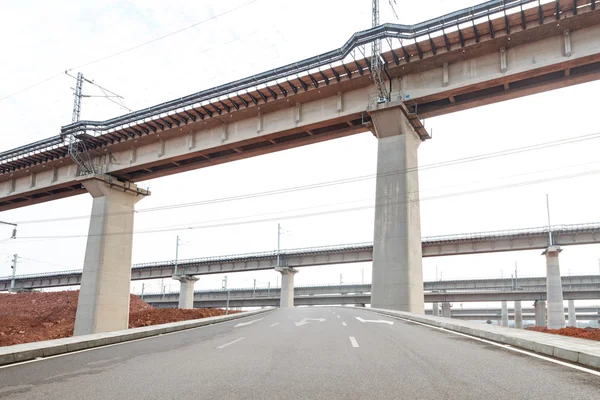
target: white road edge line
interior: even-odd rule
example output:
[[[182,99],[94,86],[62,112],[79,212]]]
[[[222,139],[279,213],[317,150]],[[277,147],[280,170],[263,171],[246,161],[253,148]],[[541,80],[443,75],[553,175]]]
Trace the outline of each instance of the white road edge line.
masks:
[[[235,325],[234,328],[251,325],[255,323],[263,320],[263,318],[258,318],[260,319],[253,320],[246,322],[241,322]]]
[[[352,347],[357,348],[359,347],[359,345],[356,340],[355,337],[351,336],[350,335],[349,339],[352,345]]]
[[[26,364],[67,356],[90,351],[98,350],[115,346],[123,345],[140,341],[160,338],[164,336],[183,333],[213,326],[219,324],[225,324],[231,322],[236,322],[239,320],[252,317],[251,315],[227,321],[219,321],[214,323],[193,328],[185,329],[178,331],[171,332],[127,341],[85,349],[63,353],[51,356],[43,357],[16,363],[0,366],[0,370],[7,368],[15,367]],[[35,341],[30,343],[36,343]]]
[[[344,326],[347,326],[346,322],[342,322],[343,327]]]
[[[273,324],[268,327],[273,327],[279,324],[279,322],[277,322]]]
[[[231,342],[218,346],[217,349],[222,349],[228,346],[238,342],[245,339],[245,337],[241,337]]]
[[[600,376],[600,372],[577,365],[565,362],[515,347],[511,345],[498,343],[466,334],[439,327],[434,326],[415,321],[395,316],[391,316],[386,314],[375,313],[378,314],[416,324],[443,331],[475,340],[516,352],[536,358],[554,363],[563,366],[582,371],[593,375]]]

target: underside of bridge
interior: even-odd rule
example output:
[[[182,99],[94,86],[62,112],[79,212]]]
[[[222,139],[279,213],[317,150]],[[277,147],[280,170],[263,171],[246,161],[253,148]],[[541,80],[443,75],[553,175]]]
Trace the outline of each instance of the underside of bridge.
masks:
[[[430,138],[420,119],[589,81],[600,77],[600,14],[594,1],[561,0],[546,3],[530,0],[492,1],[411,26],[387,24],[354,34],[342,48],[305,60],[106,121],[81,121],[61,128],[61,135],[0,154],[0,211],[66,197],[89,191],[95,198],[86,254],[76,333],[91,333],[127,326],[127,293],[120,289],[130,283],[131,235],[123,236],[115,251],[103,239],[109,231],[126,232],[124,226],[133,226],[133,204],[145,194],[131,183],[372,130],[378,141],[378,150],[373,260],[373,304],[378,307],[422,313],[424,308],[421,259],[417,148],[420,142]],[[370,71],[370,56],[356,57],[355,49],[381,39],[389,40],[390,50],[382,55],[391,96],[379,100]],[[69,158],[73,146],[88,153],[92,161],[84,171]],[[104,210],[116,208],[131,213],[122,221],[113,221]],[[125,202],[113,192],[121,189],[136,197]],[[108,261],[118,259],[115,274]],[[549,287],[549,300],[553,304],[559,296],[551,296]]]

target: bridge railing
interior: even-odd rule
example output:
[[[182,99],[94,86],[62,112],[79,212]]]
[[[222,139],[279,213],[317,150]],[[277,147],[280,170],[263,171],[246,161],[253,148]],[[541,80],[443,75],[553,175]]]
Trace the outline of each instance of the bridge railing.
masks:
[[[494,240],[506,238],[532,237],[544,235],[548,236],[548,227],[536,227],[530,228],[471,233],[433,236],[423,238],[423,243],[433,244],[442,243],[452,243],[468,241],[477,241]],[[551,231],[553,236],[564,234],[570,235],[579,233],[596,231],[600,232],[600,223],[586,223],[584,224],[558,225],[552,226]]]

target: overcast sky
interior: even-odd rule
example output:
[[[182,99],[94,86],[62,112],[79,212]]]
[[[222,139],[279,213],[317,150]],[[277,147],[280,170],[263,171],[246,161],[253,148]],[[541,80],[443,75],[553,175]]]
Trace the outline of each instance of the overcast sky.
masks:
[[[52,76],[49,81],[0,101],[0,117],[3,122],[0,151],[58,134],[61,126],[71,122],[73,80],[61,72],[70,69],[125,97],[125,105],[135,110],[292,62],[339,47],[356,31],[370,27],[370,0],[288,1],[275,0],[185,1],[134,0],[88,1],[1,1],[0,35],[4,38],[0,55],[0,99]],[[180,259],[275,249],[277,221],[199,229],[185,229],[193,225],[239,217],[248,219],[278,217],[286,232],[282,238],[282,248],[292,248],[372,241],[375,179],[280,195],[154,212],[140,212],[146,208],[206,200],[375,174],[377,141],[369,131],[354,136],[148,181],[152,195],[137,204],[136,231],[170,227],[182,229],[158,233],[137,233],[134,238],[133,263],[174,259],[176,234],[186,242],[180,248]],[[550,195],[552,224],[598,222],[598,139],[508,156],[420,171],[422,235],[426,236],[546,226],[545,193]],[[433,130],[433,139],[422,144],[419,151],[420,166],[598,132],[597,103],[593,94],[600,92],[600,83],[594,82],[426,120],[426,128]],[[439,278],[448,279],[510,276],[517,262],[520,276],[545,276],[545,261],[538,251],[424,259],[424,280]],[[0,242],[0,276],[10,275],[9,260],[14,252],[25,258],[19,262],[19,274],[82,268],[86,241],[85,236],[68,239],[24,239]],[[87,234],[92,198],[87,194],[0,213],[0,220],[18,222],[75,216],[84,217],[68,221],[18,224],[20,238]],[[339,283],[341,273],[345,282],[370,281],[371,264],[305,268],[296,276],[296,284]],[[399,22],[412,23],[477,3],[478,1],[398,1]],[[561,254],[562,275],[599,273],[598,246],[566,247]],[[81,119],[101,120],[125,113],[123,109],[103,99],[84,98]],[[276,283],[276,272],[230,274],[229,287],[251,287],[254,278],[262,288]],[[221,275],[202,276],[195,288],[220,288]],[[365,209],[301,218],[288,218],[305,212],[338,210],[359,206]],[[118,53],[208,19],[208,21],[130,51]],[[386,1],[382,1],[382,22],[395,21]],[[10,236],[10,228],[0,226],[0,241]],[[99,94],[97,89],[84,84],[84,94]],[[581,173],[580,177],[565,179],[554,178]],[[164,280],[175,291],[177,282]],[[553,179],[537,185],[530,181]],[[486,190],[508,185],[508,189]],[[141,283],[133,283],[138,293]]]

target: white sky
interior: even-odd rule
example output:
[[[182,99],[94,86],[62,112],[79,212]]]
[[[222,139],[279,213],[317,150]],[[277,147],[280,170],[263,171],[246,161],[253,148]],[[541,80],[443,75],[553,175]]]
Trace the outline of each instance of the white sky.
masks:
[[[289,1],[255,0],[239,9],[140,48],[73,70],[124,96],[128,108],[139,109],[340,47],[354,32],[370,26],[370,0]],[[420,171],[422,234],[426,236],[542,226],[546,224],[545,193],[550,195],[553,224],[598,222],[598,174],[471,194],[464,192],[576,173],[599,171],[598,139],[521,154]],[[0,99],[51,76],[157,38],[243,5],[250,0],[213,1],[199,0],[165,2],[156,0],[65,1],[0,1],[0,37],[4,37],[0,59]],[[374,208],[303,218],[285,219],[292,214],[374,205],[374,179],[353,183],[246,200],[136,214],[136,230],[181,226],[180,230],[134,236],[133,263],[174,259],[176,233],[187,243],[180,247],[180,258],[273,250],[276,245],[276,221],[193,230],[184,227],[236,217],[278,216],[287,233],[282,238],[282,248],[290,248],[372,241]],[[597,103],[592,96],[600,90],[600,83],[595,82],[426,120],[426,127],[433,130],[433,139],[422,144],[419,152],[420,166],[465,157],[598,132]],[[374,174],[376,162],[376,140],[369,132],[345,138],[149,181],[152,195],[136,205],[138,210],[164,205],[186,203]],[[64,74],[0,102],[0,117],[3,122],[0,151],[58,134],[61,126],[70,123],[74,80]],[[520,276],[544,276],[546,263],[538,251],[424,259],[424,280],[434,280],[437,266],[444,279],[510,276],[517,261]],[[11,254],[42,261],[20,260],[18,274],[82,268],[86,238],[22,240],[0,242],[0,276],[9,275]],[[92,198],[86,194],[75,197],[0,213],[0,221],[21,221],[90,215]],[[360,282],[363,268],[366,282],[370,282],[371,267],[370,263],[345,266],[303,268],[296,277],[296,284],[338,283],[342,273],[344,282]],[[479,1],[397,1],[401,23],[413,23],[449,12]],[[561,254],[562,275],[599,273],[598,246],[566,247]],[[19,225],[19,237],[87,234],[88,218],[66,221]],[[85,98],[82,107],[82,119],[102,120],[126,112],[104,99]],[[260,287],[276,284],[277,272],[265,272],[229,274],[229,287],[249,287],[256,278]],[[221,275],[202,276],[195,288],[220,288]],[[393,21],[387,2],[382,0],[382,22]],[[9,227],[0,227],[0,241],[11,236]],[[95,88],[84,84],[84,94],[100,94]],[[164,280],[174,290],[179,289],[176,281]],[[158,281],[152,281],[151,288],[158,289]],[[132,284],[139,293],[140,282]],[[462,195],[434,198],[453,193]]]

